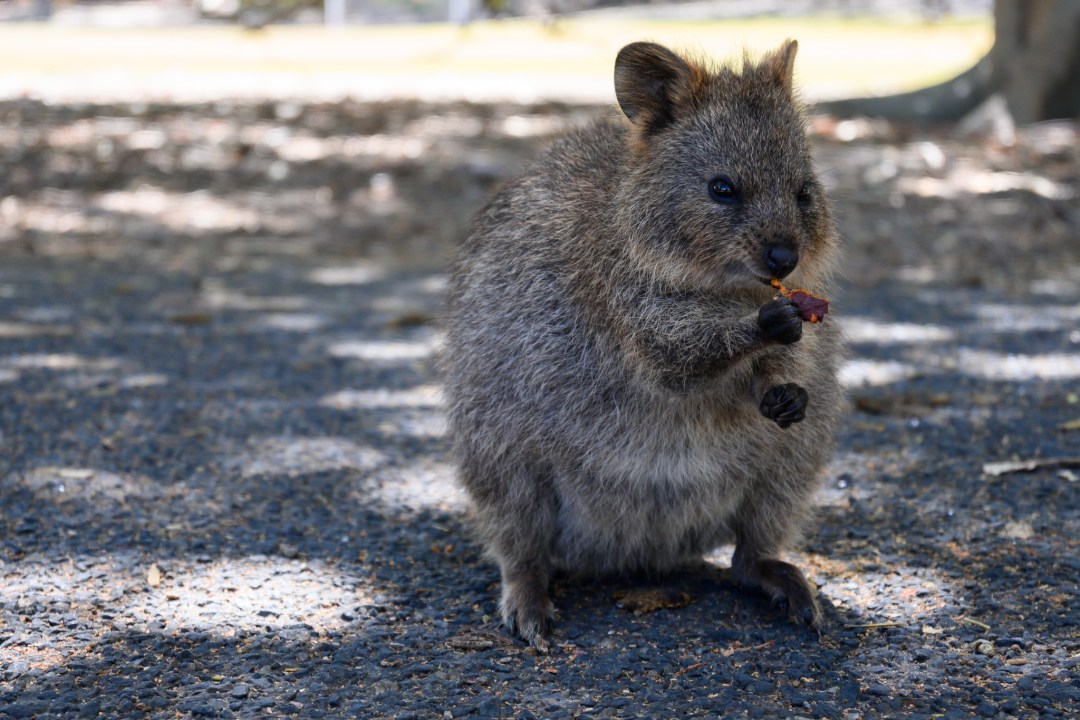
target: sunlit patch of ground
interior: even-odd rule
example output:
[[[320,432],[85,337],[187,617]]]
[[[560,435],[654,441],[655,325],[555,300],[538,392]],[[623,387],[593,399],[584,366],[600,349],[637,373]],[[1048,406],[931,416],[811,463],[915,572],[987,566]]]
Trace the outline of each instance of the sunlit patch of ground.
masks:
[[[308,625],[315,634],[346,625],[342,611],[371,601],[372,591],[368,585],[323,562],[259,556],[214,559],[207,563],[185,558],[153,558],[120,553],[60,561],[32,556],[0,566],[3,587],[0,602],[6,640],[0,647],[0,663],[9,668],[18,660],[29,670],[45,670],[90,652],[101,642],[130,633],[155,633],[171,637],[193,632],[208,632],[225,638],[249,631],[265,632],[298,624]],[[61,638],[29,621],[44,606],[52,623],[61,623],[69,629]]]
[[[320,404],[339,409],[353,409],[357,410],[383,408],[438,408],[441,404],[441,389],[435,385],[424,385],[402,390],[379,389],[367,390],[343,390],[320,399]]]
[[[848,316],[839,320],[845,339],[853,343],[869,343],[881,345],[937,343],[952,340],[955,336],[955,332],[947,328],[930,324],[900,323],[888,323],[856,316]]]
[[[889,622],[916,628],[925,623],[939,623],[952,618],[942,617],[942,611],[950,609],[956,614],[956,609],[964,605],[960,590],[955,583],[931,569],[897,566],[891,563],[884,568],[870,551],[867,556],[853,562],[835,560],[819,555],[808,555],[805,567],[809,575],[819,584],[819,591],[858,623]]]
[[[315,331],[321,329],[331,321],[326,316],[315,313],[274,313],[260,316],[253,320],[252,325],[255,330],[265,330],[304,333]]]
[[[356,497],[358,502],[374,502],[377,507],[398,514],[407,514],[423,510],[434,510],[444,512],[463,513],[466,505],[464,493],[457,484],[455,469],[446,462],[426,456],[421,456],[399,465],[389,465],[379,469],[360,483],[362,490]]]
[[[917,375],[921,370],[912,364],[896,361],[881,361],[866,359],[854,359],[845,362],[840,371],[840,382],[846,387],[874,386],[891,384]]]
[[[332,357],[381,362],[391,362],[423,359],[432,356],[441,338],[436,336],[421,340],[346,340],[332,343],[328,349]]]
[[[308,273],[308,279],[317,284],[333,286],[362,285],[381,279],[385,276],[385,268],[377,264],[368,262],[345,265],[333,266],[314,269]]]
[[[249,477],[267,474],[277,474],[292,475],[337,470],[369,471],[387,461],[385,454],[374,448],[363,446],[344,438],[328,437],[282,437],[252,438],[243,450],[226,461],[228,465],[237,467],[242,474]]]
[[[1015,381],[1037,379],[1056,380],[1080,378],[1080,354],[1041,354],[1035,355],[1011,354],[966,348],[962,348],[956,362],[957,369],[964,374],[992,380],[1011,380]]]

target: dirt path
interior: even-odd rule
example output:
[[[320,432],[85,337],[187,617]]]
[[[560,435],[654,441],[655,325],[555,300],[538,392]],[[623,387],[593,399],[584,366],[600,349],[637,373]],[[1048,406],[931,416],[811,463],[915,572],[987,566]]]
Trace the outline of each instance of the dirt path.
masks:
[[[472,211],[553,133],[595,110],[557,106],[247,104],[48,107],[25,101],[0,108],[0,717],[798,717],[1069,717],[1080,704],[1080,613],[1077,609],[1080,468],[1063,466],[992,476],[982,470],[989,461],[1077,456],[1080,429],[1080,157],[1075,126],[1061,123],[1023,132],[1012,147],[885,127],[820,123],[817,143],[849,246],[842,291],[831,311],[851,337],[851,409],[822,499],[821,521],[798,559],[821,589],[830,627],[821,638],[793,630],[778,612],[713,569],[649,580],[558,583],[560,653],[537,658],[495,627],[496,573],[468,538],[447,458],[432,356],[439,340],[444,260]],[[640,616],[619,609],[614,594],[634,587],[687,593],[690,604]]]

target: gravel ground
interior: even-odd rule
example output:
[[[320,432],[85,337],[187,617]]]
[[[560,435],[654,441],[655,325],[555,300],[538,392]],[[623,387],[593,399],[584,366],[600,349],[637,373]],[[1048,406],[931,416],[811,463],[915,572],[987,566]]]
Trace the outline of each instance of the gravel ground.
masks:
[[[866,123],[816,122],[818,154],[834,194],[848,248],[843,287],[829,316],[849,333],[851,408],[821,500],[820,524],[794,558],[818,585],[829,625],[821,637],[793,628],[778,610],[728,580],[723,549],[714,564],[669,577],[557,581],[558,653],[539,657],[505,635],[496,624],[497,574],[469,537],[448,463],[433,355],[438,345],[446,257],[472,211],[551,136],[596,108],[387,104],[44,105],[22,100],[0,108],[0,717],[396,717],[687,717],[865,718],[1076,717],[1080,709],[1079,467],[1047,460],[1080,456],[1080,152],[1075,124],[1050,124],[1017,132],[1015,142]],[[677,606],[630,613],[626,601],[654,591]],[[986,462],[1042,460],[1035,471],[988,474]]]

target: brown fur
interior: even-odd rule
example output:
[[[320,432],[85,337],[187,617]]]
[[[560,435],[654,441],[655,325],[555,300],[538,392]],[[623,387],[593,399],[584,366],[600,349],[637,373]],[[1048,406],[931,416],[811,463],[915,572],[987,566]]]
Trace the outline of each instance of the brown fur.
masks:
[[[629,44],[617,57],[614,82],[624,121],[603,119],[565,138],[482,210],[452,272],[444,366],[451,435],[461,481],[472,499],[479,533],[503,573],[502,613],[507,626],[543,650],[554,612],[547,590],[554,569],[599,573],[672,568],[698,559],[721,544],[735,542],[735,577],[788,604],[798,619],[816,628],[822,617],[810,586],[798,569],[778,559],[807,520],[819,472],[829,455],[841,397],[836,377],[840,347],[833,322],[803,327],[791,302],[773,299],[766,256],[777,245],[799,253],[787,284],[826,294],[838,243],[827,200],[812,168],[803,110],[792,88],[793,40],[758,62],[712,68],[650,43]],[[709,195],[710,180],[722,174],[739,187],[739,203],[726,204]]]

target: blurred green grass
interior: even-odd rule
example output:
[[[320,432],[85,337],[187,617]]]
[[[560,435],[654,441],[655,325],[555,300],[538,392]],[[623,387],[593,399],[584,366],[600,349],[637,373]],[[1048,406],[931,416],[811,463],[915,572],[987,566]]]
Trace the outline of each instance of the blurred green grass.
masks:
[[[941,81],[971,66],[989,49],[993,37],[992,18],[946,20],[931,24],[920,21],[822,15],[797,18],[763,18],[716,21],[668,21],[621,19],[568,19],[551,25],[529,20],[485,21],[462,27],[440,24],[392,26],[354,26],[338,29],[304,26],[281,26],[254,33],[223,26],[115,30],[24,25],[0,26],[0,75],[6,90],[16,86],[32,93],[36,82],[87,77],[187,83],[224,74],[340,78],[355,83],[360,96],[373,80],[376,94],[411,94],[415,89],[437,89],[442,95],[513,95],[535,80],[541,95],[558,96],[561,87],[574,97],[610,95],[612,59],[622,44],[645,38],[719,58],[738,56],[745,47],[756,53],[773,48],[789,36],[799,40],[798,79],[808,97],[815,99],[907,90]]]

